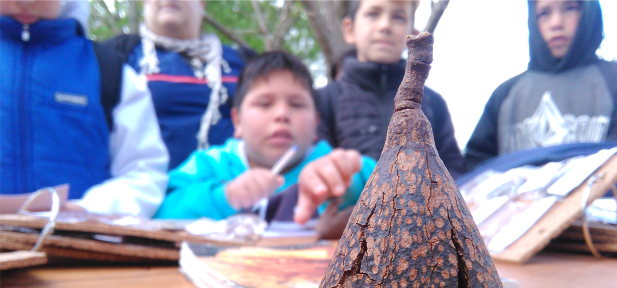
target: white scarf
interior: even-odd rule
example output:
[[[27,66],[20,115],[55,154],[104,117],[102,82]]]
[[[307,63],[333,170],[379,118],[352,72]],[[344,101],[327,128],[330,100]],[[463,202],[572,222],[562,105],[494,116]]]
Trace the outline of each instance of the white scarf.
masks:
[[[190,58],[190,64],[194,72],[195,77],[207,80],[207,85],[211,88],[211,92],[207,109],[202,117],[199,131],[197,135],[198,145],[198,149],[207,149],[209,145],[208,140],[208,134],[210,126],[214,125],[220,120],[221,116],[219,106],[227,101],[228,96],[226,87],[222,86],[222,70],[229,74],[231,70],[227,62],[222,58],[222,45],[218,37],[214,34],[203,34],[200,39],[188,40],[182,40],[158,35],[149,30],[143,23],[140,27],[140,34],[142,39],[143,57],[139,63],[142,73],[147,74],[153,74],[161,72],[158,66],[159,63],[156,52],[156,45],[160,46],[165,49],[186,55]]]

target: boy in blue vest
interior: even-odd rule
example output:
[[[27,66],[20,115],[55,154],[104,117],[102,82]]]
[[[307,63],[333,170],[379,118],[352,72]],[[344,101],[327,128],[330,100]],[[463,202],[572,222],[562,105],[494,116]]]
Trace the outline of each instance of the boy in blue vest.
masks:
[[[184,161],[196,148],[205,149],[210,145],[220,145],[233,135],[233,126],[230,115],[231,101],[235,92],[239,74],[244,66],[243,49],[237,50],[222,44],[216,34],[210,33],[201,34],[205,12],[206,1],[191,0],[175,1],[147,0],[142,2],[144,22],[140,27],[138,35],[120,35],[104,42],[108,46],[123,55],[127,63],[140,74],[146,75],[162,136],[170,155],[169,169],[174,169]]]
[[[167,179],[168,154],[160,136],[149,92],[143,79],[138,77],[132,68],[121,65],[121,59],[112,53],[107,53],[84,36],[84,27],[76,19],[59,17],[64,1],[0,1],[0,56],[0,104],[1,165],[0,194],[14,194],[30,192],[44,187],[70,183],[69,199],[73,200],[64,208],[99,213],[128,214],[151,217],[163,200]],[[115,95],[106,89],[114,83],[102,81],[108,76],[102,67],[112,63],[118,63],[118,90]]]
[[[168,194],[155,217],[189,219],[203,217],[222,219],[252,207],[262,199],[277,193],[298,182],[299,194],[294,221],[304,223],[312,217],[317,207],[330,198],[343,196],[341,207],[353,205],[357,200],[376,163],[368,157],[362,157],[354,150],[333,150],[326,141],[315,142],[317,135],[318,116],[316,111],[310,73],[300,60],[285,52],[269,52],[258,56],[250,62],[241,74],[232,109],[232,118],[235,129],[234,138],[227,140],[224,145],[196,151],[182,164],[170,173]],[[294,143],[298,147],[295,155],[285,167],[280,175],[273,174],[270,169]]]

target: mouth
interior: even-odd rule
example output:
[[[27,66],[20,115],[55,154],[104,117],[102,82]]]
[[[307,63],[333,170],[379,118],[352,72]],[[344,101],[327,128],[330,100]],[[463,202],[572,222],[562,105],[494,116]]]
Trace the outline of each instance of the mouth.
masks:
[[[391,41],[383,40],[377,40],[372,42],[377,45],[384,46],[393,47],[394,45],[395,44]]]
[[[293,136],[289,131],[289,130],[284,129],[281,129],[277,130],[268,137],[268,142],[275,145],[287,145],[292,142],[294,141]]]
[[[567,44],[568,42],[568,38],[563,36],[557,36],[550,39],[548,44],[552,47],[558,46],[562,46]]]
[[[13,16],[14,19],[23,24],[31,24],[37,21],[38,19],[38,17],[28,14],[17,14]]]

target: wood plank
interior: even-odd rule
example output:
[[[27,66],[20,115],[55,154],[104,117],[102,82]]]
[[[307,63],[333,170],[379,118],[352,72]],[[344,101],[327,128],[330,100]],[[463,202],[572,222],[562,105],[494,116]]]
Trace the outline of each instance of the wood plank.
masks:
[[[76,238],[53,235],[49,235],[43,240],[43,245],[64,248],[113,254],[144,258],[166,260],[179,260],[179,249],[171,249],[145,246],[130,244],[121,244],[111,243],[94,240]],[[5,231],[0,231],[0,241],[19,242],[25,244],[34,245],[38,239],[39,235]]]
[[[227,241],[217,240],[203,236],[193,235],[185,231],[158,230],[154,230],[147,227],[147,222],[143,225],[128,226],[112,225],[94,221],[72,222],[62,222],[60,215],[54,227],[54,231],[76,231],[107,235],[129,236],[161,240],[173,242],[178,242],[187,241],[197,243],[215,244],[221,246],[234,246],[252,244],[240,241]],[[0,225],[41,229],[48,223],[47,219],[28,215],[6,214],[0,214]]]
[[[617,259],[597,259],[589,255],[569,253],[563,253],[551,251],[543,251],[529,260],[525,265],[499,261],[494,261],[501,278],[511,278],[517,280],[521,288],[571,287],[615,288],[617,281]]]
[[[0,253],[0,270],[5,270],[26,267],[44,264],[47,260],[46,254],[42,252],[26,251],[15,251],[13,252],[6,252]]]

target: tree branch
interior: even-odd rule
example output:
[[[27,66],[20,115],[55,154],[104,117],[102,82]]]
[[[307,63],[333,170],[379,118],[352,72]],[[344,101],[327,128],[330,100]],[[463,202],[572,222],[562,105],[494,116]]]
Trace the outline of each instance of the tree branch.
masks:
[[[227,37],[236,43],[241,46],[250,47],[247,42],[246,42],[240,37],[230,29],[226,27],[215,19],[215,18],[208,14],[206,14],[203,18],[206,23],[207,23],[222,33]]]
[[[319,7],[317,7],[315,1],[301,1],[301,3],[305,8],[309,21],[309,25],[317,42],[321,44],[321,48],[327,61],[329,66],[331,65],[335,56],[330,45],[329,40],[326,34],[327,28],[325,25],[324,19],[319,11]]]
[[[431,14],[427,23],[425,27],[424,31],[431,33],[434,33],[434,29],[435,30],[438,23],[449,3],[449,0],[439,0],[438,2],[433,5],[432,4]]]
[[[285,36],[289,31],[293,25],[298,16],[292,13],[292,6],[295,1],[289,2],[291,1],[286,1],[284,5],[282,14],[281,19],[278,24],[276,29],[272,37],[272,49],[277,50],[281,48]]]
[[[116,12],[115,14],[110,12],[109,8],[106,3],[102,0],[96,0],[96,1],[101,8],[103,9],[105,14],[106,14],[106,18],[109,17],[115,22],[117,23],[121,20],[118,14]]]
[[[257,0],[251,0],[251,3],[257,19],[258,26],[263,36],[269,38],[269,32],[267,27],[265,23],[265,20],[262,13],[258,3]],[[269,41],[266,41],[266,50],[270,50],[268,48]]]

